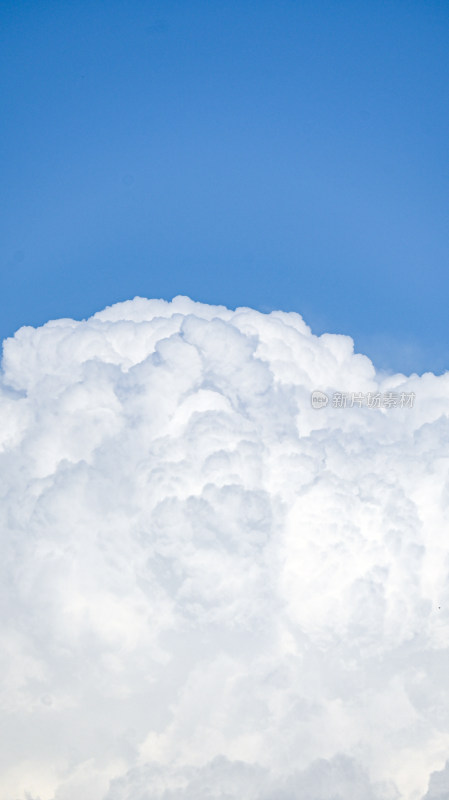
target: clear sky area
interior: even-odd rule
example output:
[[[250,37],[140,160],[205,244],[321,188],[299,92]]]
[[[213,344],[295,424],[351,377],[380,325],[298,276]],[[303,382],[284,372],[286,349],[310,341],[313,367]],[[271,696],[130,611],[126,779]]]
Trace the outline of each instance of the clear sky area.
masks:
[[[316,334],[326,331],[352,335],[357,350],[370,356],[378,367],[401,371],[449,370],[449,3],[432,0],[349,1],[303,0],[141,2],[134,0],[104,2],[3,0],[0,7],[1,206],[0,229],[0,338],[10,336],[20,325],[38,325],[57,317],[85,318],[106,305],[138,295],[168,299],[180,293],[207,303],[298,311]]]

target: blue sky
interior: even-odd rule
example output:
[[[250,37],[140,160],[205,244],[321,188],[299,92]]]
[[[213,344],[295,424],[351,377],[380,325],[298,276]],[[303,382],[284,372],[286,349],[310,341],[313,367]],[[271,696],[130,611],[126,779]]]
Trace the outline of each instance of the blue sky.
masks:
[[[148,1],[3,2],[0,8],[1,199],[0,234],[0,338],[12,334],[19,326],[67,316],[83,318],[108,304],[138,295],[168,298],[181,293],[205,302],[299,311],[317,334],[326,331],[350,334],[357,349],[370,355],[378,366],[401,371],[449,369],[449,330],[447,310],[449,291],[449,6],[447,2],[286,0],[250,2]]]

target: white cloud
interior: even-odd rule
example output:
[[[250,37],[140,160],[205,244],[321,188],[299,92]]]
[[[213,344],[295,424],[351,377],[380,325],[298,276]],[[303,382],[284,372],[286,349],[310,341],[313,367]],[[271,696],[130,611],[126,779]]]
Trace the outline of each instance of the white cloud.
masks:
[[[449,796],[449,760],[446,764],[444,769],[436,771],[432,774],[430,781],[429,789],[424,799],[425,800],[446,800]]]
[[[449,757],[449,581],[448,506],[449,376],[377,374],[368,358],[354,353],[349,336],[314,336],[299,315],[208,306],[178,296],[172,303],[140,298],[108,308],[84,322],[58,319],[38,329],[26,327],[5,342],[0,394],[1,543],[1,694],[0,800],[303,800],[418,800],[442,796],[436,776]],[[326,392],[415,392],[414,408],[311,408],[310,395],[314,388]]]

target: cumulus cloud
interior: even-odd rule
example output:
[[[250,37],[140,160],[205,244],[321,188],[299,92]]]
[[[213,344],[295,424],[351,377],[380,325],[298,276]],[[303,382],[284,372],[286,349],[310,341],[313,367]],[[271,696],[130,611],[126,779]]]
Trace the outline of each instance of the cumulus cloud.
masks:
[[[1,690],[0,800],[335,800],[441,800],[448,795],[446,761],[449,755],[449,555],[448,532],[449,376],[378,374],[369,359],[354,352],[351,338],[337,335],[314,336],[298,314],[207,306],[179,296],[170,303],[139,298],[107,308],[86,321],[56,320],[37,329],[24,327],[4,343],[0,389],[1,549]],[[412,408],[350,402],[346,407],[312,408],[311,393],[316,389],[333,398],[337,392],[367,396],[414,396]]]
[[[449,796],[449,760],[446,764],[444,769],[434,772],[431,777],[430,782],[429,789],[425,796],[424,800],[446,800]]]

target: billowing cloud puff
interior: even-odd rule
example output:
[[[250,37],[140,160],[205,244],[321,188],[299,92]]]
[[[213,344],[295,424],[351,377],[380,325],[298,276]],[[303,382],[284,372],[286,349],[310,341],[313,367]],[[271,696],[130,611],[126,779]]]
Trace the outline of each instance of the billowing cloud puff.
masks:
[[[316,338],[298,314],[207,306],[179,296],[171,302],[137,299],[108,308],[86,321],[56,320],[36,329],[25,327],[5,342],[0,390],[1,548],[1,695],[0,800],[363,800],[416,800],[447,797],[449,745],[449,419],[449,376],[377,374],[369,358],[354,353],[350,337],[326,334]],[[322,408],[313,408],[310,394],[317,389],[329,399]]]

